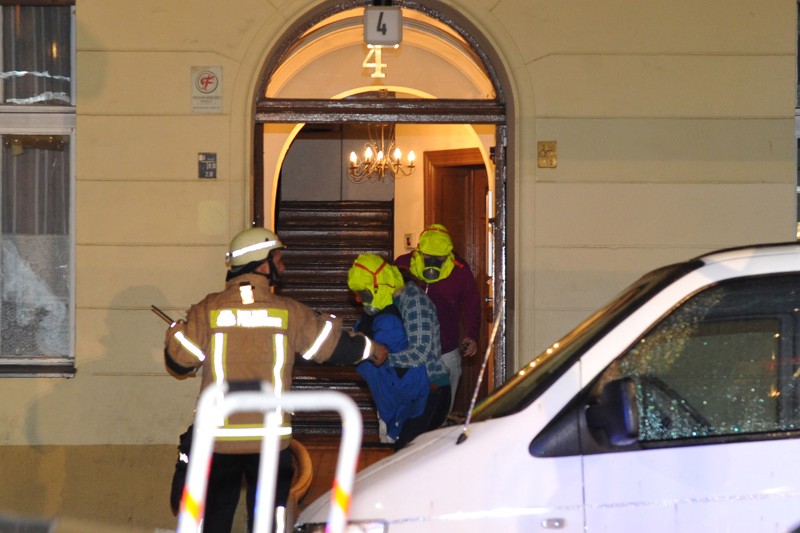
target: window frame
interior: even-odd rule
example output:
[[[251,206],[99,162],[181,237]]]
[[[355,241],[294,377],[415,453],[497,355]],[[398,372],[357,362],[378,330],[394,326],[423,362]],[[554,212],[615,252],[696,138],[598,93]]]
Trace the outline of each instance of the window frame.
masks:
[[[796,58],[796,101],[795,118],[794,122],[795,126],[796,156],[795,162],[796,164],[796,200],[795,204],[796,214],[796,240],[800,241],[800,0],[796,2],[797,37]]]
[[[796,228],[796,239],[800,242],[800,108],[796,108],[795,112],[794,127],[796,146],[796,157],[795,161],[796,165],[796,200],[795,204],[796,210],[796,219],[797,223]],[[799,92],[800,90],[800,86],[798,86]]]
[[[32,106],[0,104],[0,136],[11,135],[61,135],[69,137],[69,173],[70,189],[68,198],[69,206],[68,222],[69,226],[68,265],[69,270],[68,283],[68,353],[64,356],[7,356],[0,353],[0,377],[74,377],[76,370],[76,273],[75,269],[76,231],[76,124],[77,120],[76,103],[76,70],[77,49],[76,36],[76,9],[74,0],[20,0],[14,1],[0,0],[0,7],[14,5],[27,6],[70,7],[70,105],[54,106]]]

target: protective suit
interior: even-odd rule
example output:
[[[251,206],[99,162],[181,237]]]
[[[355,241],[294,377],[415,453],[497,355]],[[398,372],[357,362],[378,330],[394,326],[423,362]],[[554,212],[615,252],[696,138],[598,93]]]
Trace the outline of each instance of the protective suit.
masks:
[[[393,303],[393,293],[403,286],[403,278],[396,268],[375,254],[361,254],[354,262],[348,273],[348,285],[364,306],[364,313],[354,326],[355,330],[388,347],[390,361],[392,352],[399,352],[408,348],[408,341],[400,312]],[[381,441],[391,443],[397,441],[407,420],[420,416],[424,411],[429,392],[429,383],[424,365],[407,368],[398,368],[388,364],[377,366],[369,362],[363,362],[355,368],[366,381],[375,402],[379,420],[379,432]]]

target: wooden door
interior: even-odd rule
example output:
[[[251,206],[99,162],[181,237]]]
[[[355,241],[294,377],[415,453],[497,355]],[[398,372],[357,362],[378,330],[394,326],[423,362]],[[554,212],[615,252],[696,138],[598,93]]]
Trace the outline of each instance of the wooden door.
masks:
[[[489,302],[489,280],[487,274],[487,229],[486,196],[488,189],[487,171],[478,148],[428,152],[424,153],[425,185],[425,225],[436,223],[444,224],[451,233],[455,251],[467,261],[475,277],[482,304],[481,332],[478,341],[478,354],[471,358],[462,358],[462,374],[458,386],[453,409],[453,414],[463,414],[467,412],[476,386],[488,339],[488,322],[491,318]],[[487,384],[493,382],[490,365],[482,380],[478,398],[484,397],[489,389]]]

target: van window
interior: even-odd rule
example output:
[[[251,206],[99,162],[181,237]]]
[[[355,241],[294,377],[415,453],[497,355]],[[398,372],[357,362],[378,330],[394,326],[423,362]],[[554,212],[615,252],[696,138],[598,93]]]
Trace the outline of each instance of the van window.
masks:
[[[474,413],[473,421],[480,421],[512,414],[520,411],[533,402],[540,393],[544,391],[549,383],[556,379],[572,365],[595,342],[665,287],[687,273],[701,266],[700,261],[691,261],[660,268],[643,276],[623,291],[615,298],[522,368],[499,389],[480,403]]]
[[[640,442],[659,441],[699,437],[748,435],[800,429],[800,411],[798,407],[798,380],[800,376],[800,275],[791,275],[749,278],[722,283],[695,295],[655,326],[605,372],[601,382],[620,376],[632,377],[636,383],[640,417]]]

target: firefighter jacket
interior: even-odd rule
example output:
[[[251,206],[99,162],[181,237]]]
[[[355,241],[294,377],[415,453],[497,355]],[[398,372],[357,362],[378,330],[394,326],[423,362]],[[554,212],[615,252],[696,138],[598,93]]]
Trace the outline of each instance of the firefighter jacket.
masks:
[[[272,384],[277,395],[290,389],[295,354],[319,364],[326,361],[344,364],[355,364],[369,357],[372,343],[366,337],[348,333],[342,329],[340,319],[323,315],[292,299],[272,294],[268,278],[259,274],[244,274],[227,281],[224,291],[210,294],[189,309],[186,319],[172,324],[166,334],[165,361],[174,376],[179,378],[200,371],[201,378],[200,391],[212,382],[223,383],[265,381]],[[263,433],[263,413],[234,413],[225,423],[224,429],[215,441],[215,451],[219,453],[259,453],[261,445],[259,431]],[[291,431],[288,414],[283,413],[282,448],[288,447]]]

